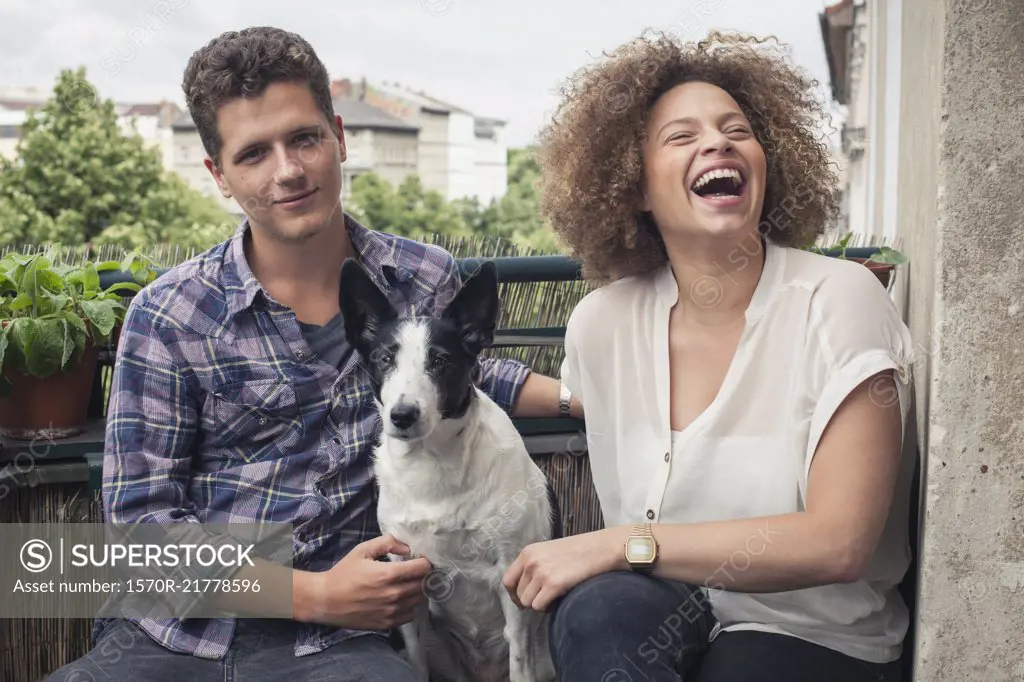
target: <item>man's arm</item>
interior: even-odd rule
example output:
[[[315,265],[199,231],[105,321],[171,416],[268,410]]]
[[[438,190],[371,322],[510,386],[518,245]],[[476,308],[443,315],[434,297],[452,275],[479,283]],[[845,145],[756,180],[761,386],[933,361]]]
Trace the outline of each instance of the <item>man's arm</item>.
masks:
[[[140,533],[156,532],[155,524],[167,529],[168,538],[183,536],[188,542],[245,546],[249,536],[241,532],[242,538],[226,537],[200,526],[195,507],[187,494],[195,443],[200,430],[200,415],[185,362],[179,361],[155,321],[160,313],[149,309],[141,298],[128,309],[111,387],[104,466],[103,497],[109,522],[117,525],[147,524]],[[277,540],[272,562],[252,552],[252,566],[222,568],[217,561],[210,568],[194,567],[184,576],[176,569],[159,569],[167,575],[151,576],[194,580],[231,578],[233,583],[259,583],[259,590],[180,592],[159,595],[161,608],[151,616],[184,619],[195,616],[198,605],[204,604],[203,613],[291,619],[360,628],[387,629],[412,620],[412,609],[425,598],[421,585],[431,566],[425,558],[395,564],[375,560],[386,553],[407,553],[407,549],[389,537],[379,537],[360,544],[327,572],[319,573],[294,569],[277,561],[292,559],[292,535]],[[158,602],[139,600],[132,607],[155,608]]]
[[[155,320],[160,313],[150,308],[145,290],[128,308],[112,379],[107,421],[102,492],[107,522],[116,526],[115,537],[121,542],[132,524],[151,524],[130,531],[149,541],[156,537],[169,545],[190,543],[241,546],[244,540],[213,533],[202,526],[187,492],[195,441],[199,431],[199,410],[191,387],[187,367],[176,358]],[[279,617],[282,610],[268,581],[276,579],[275,587],[291,584],[293,570],[286,566],[274,565],[253,556],[253,562],[262,567],[259,594],[251,591],[233,595],[203,590],[152,595],[163,602],[162,613],[152,615],[167,617],[169,608],[177,618],[187,618],[207,596],[219,609],[246,604],[251,607],[264,603]],[[232,575],[238,567],[223,567],[216,561],[208,568],[193,564],[188,570],[182,565],[135,573],[127,577],[167,577],[194,588],[211,585],[201,581],[258,576],[250,573]],[[285,540],[290,551],[292,539]]]
[[[559,407],[561,382],[557,379],[531,371],[521,386],[517,399],[514,404],[512,415],[516,417],[555,417],[560,416]],[[583,408],[581,404],[575,397],[570,397],[570,416],[577,418],[583,418]]]

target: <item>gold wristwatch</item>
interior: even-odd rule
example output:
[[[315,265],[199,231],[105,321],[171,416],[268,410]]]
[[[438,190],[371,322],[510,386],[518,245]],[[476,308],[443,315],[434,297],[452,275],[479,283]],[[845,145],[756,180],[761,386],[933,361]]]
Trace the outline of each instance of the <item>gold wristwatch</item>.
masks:
[[[647,574],[652,571],[658,556],[658,544],[652,532],[650,523],[644,523],[635,526],[625,543],[625,559],[634,571]]]

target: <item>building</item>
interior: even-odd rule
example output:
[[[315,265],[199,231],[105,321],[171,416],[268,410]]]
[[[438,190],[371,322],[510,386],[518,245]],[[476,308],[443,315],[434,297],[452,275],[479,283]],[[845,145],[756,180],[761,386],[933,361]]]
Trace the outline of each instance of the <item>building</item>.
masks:
[[[347,160],[343,165],[343,196],[347,196],[353,180],[361,174],[372,171],[393,185],[398,187],[408,176],[418,173],[419,129],[416,125],[400,120],[358,98],[346,97],[335,97],[333,103],[335,113],[341,116],[346,140]]]
[[[504,136],[504,120],[480,117],[462,108],[417,91],[392,83],[370,84],[364,79],[358,82],[342,79],[332,83],[332,92],[336,99],[352,98],[361,100],[419,128],[418,147],[418,174],[425,188],[436,190],[447,200],[476,197],[483,205],[503,196],[507,190],[507,146]]]
[[[9,160],[13,160],[17,154],[17,146],[21,136],[21,128],[24,123],[25,117],[25,112],[18,110],[14,110],[0,109],[0,156]]]
[[[931,682],[1024,678],[1024,545],[1020,535],[1024,512],[1024,363],[1021,355],[1024,306],[1024,248],[1023,155],[1024,18],[1019,0],[844,0],[829,7],[821,18],[834,96],[849,108],[843,145],[851,159],[846,192],[851,229],[901,237],[910,262],[900,274],[901,291],[895,295],[914,338],[913,395],[907,438],[918,454],[920,470],[916,600],[910,641],[913,679]]]
[[[237,216],[241,216],[241,208],[234,199],[223,197],[215,181],[205,165],[206,152],[193,120],[188,112],[184,112],[172,123],[173,143],[170,168],[179,175],[194,189],[215,199],[222,208]]]
[[[846,109],[846,114],[842,129],[840,163],[845,167],[841,197],[841,221],[847,230],[866,237],[872,242],[891,241],[897,236],[895,178],[899,123],[899,77],[898,60],[885,57],[899,46],[899,26],[890,7],[887,14],[885,3],[862,0],[843,0],[824,9],[819,18],[830,75],[832,98]]]
[[[172,166],[173,140],[172,124],[181,114],[181,109],[171,101],[161,101],[154,103],[115,103],[115,110],[120,128],[127,133],[134,129],[146,142],[159,150],[166,169]],[[32,87],[26,88],[0,87],[0,155],[10,159],[14,159],[22,127],[29,111],[40,107],[53,95],[52,91],[45,91]]]

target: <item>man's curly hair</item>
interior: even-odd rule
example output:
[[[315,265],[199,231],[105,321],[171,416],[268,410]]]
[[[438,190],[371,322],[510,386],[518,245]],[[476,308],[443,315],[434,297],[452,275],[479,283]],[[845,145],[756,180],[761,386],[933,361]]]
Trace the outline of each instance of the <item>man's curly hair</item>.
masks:
[[[278,82],[301,82],[308,86],[316,103],[328,121],[333,122],[334,113],[328,72],[311,45],[298,34],[274,27],[254,26],[238,31],[226,31],[213,39],[192,54],[184,72],[182,86],[187,106],[205,150],[216,165],[220,168],[223,140],[217,126],[217,113],[221,105],[232,99],[260,96],[270,84]]]
[[[648,272],[667,262],[666,248],[650,216],[638,209],[642,195],[642,153],[650,112],[659,97],[679,84],[702,80],[728,91],[743,111],[767,157],[766,188],[758,231],[776,244],[801,247],[812,243],[836,213],[835,176],[818,123],[828,118],[813,90],[819,84],[786,63],[784,57],[763,46],[768,39],[713,33],[698,43],[685,43],[661,32],[644,35],[606,55],[607,59],[578,70],[561,90],[561,101],[551,121],[542,129],[539,139],[541,211],[561,242],[583,265],[583,276],[590,281],[607,281]]]

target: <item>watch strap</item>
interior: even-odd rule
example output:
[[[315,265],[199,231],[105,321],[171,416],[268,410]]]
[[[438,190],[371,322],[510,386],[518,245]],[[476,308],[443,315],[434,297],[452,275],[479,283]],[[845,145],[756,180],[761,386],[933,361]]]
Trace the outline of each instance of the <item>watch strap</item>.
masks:
[[[570,411],[571,392],[570,391],[564,382],[560,382],[559,405],[559,414],[563,417],[567,417],[571,416]]]

